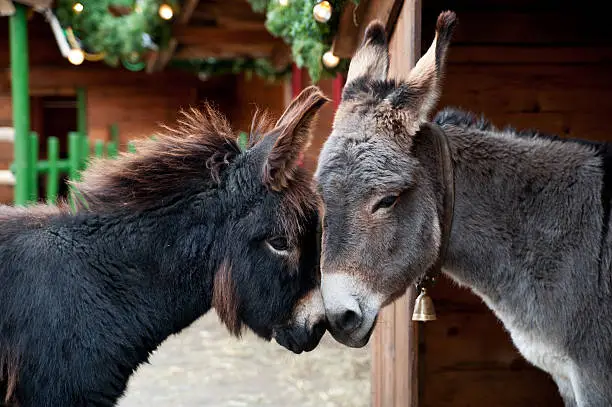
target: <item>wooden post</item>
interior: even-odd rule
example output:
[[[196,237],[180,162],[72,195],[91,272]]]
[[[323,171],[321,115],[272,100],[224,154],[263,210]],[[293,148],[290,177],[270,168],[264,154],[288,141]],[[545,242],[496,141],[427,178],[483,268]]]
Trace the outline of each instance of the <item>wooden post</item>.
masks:
[[[418,407],[418,384],[417,363],[418,347],[417,334],[418,324],[412,322],[412,312],[416,295],[414,287],[410,287],[407,293],[381,311],[378,323],[373,335],[372,374],[372,406],[377,407]],[[414,66],[420,54],[421,0],[404,0],[390,43],[390,77],[405,77],[406,73]]]
[[[13,125],[15,134],[14,143],[15,181],[14,194],[14,204],[19,205],[26,205],[29,197],[28,160],[28,150],[30,130],[29,78],[28,57],[27,7],[21,4],[15,4],[16,11],[10,18],[9,25],[10,41],[12,109]]]

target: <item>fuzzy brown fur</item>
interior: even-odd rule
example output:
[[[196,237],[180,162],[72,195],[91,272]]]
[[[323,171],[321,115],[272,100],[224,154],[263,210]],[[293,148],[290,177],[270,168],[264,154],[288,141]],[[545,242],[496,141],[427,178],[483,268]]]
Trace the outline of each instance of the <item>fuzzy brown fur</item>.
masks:
[[[230,333],[235,336],[240,338],[242,331],[242,324],[238,315],[239,301],[236,290],[234,281],[231,274],[231,264],[226,260],[217,272],[215,276],[213,290],[212,305],[215,309],[220,319],[227,327]]]

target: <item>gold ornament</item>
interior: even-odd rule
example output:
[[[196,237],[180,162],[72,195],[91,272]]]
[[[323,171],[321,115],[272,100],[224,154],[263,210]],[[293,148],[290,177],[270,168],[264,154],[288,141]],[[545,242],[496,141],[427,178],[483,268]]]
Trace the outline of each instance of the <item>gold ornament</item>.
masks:
[[[161,18],[165,20],[169,20],[173,17],[174,13],[174,12],[171,6],[165,3],[159,6],[158,13]]]
[[[78,65],[82,64],[85,58],[84,52],[79,48],[73,48],[69,51],[68,56],[68,61],[74,65]]]
[[[321,23],[325,23],[329,21],[331,17],[332,13],[332,7],[329,1],[323,0],[314,6],[313,11],[313,15],[316,21]]]

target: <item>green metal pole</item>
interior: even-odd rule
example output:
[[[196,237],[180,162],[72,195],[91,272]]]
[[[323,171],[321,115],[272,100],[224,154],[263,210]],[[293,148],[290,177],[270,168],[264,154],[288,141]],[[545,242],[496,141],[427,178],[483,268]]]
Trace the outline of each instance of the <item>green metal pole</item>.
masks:
[[[110,125],[110,138],[111,142],[115,143],[116,146],[120,145],[119,144],[119,129],[117,124],[115,123]]]
[[[59,184],[59,170],[58,166],[59,156],[59,140],[55,137],[48,137],[48,171],[47,175],[46,198],[48,204],[55,204],[57,199]]]
[[[84,170],[86,168],[89,158],[90,153],[89,148],[90,148],[89,143],[89,141],[85,134],[81,133],[79,133],[80,138],[81,142],[81,147],[82,149],[80,155],[80,170]]]
[[[37,164],[39,148],[38,143],[38,136],[35,132],[31,132],[29,137],[28,172],[29,196],[29,201],[34,203],[38,201],[38,177]]]
[[[70,164],[69,171],[69,176],[72,181],[76,181],[79,179],[80,163],[81,163],[80,156],[82,150],[82,146],[81,137],[79,133],[75,132],[71,132],[68,136],[69,145],[68,146],[68,159]]]
[[[133,142],[131,141],[129,142],[128,143],[127,148],[128,152],[132,153],[136,153],[136,148]]]
[[[29,197],[28,170],[27,166],[30,123],[29,84],[28,57],[27,7],[21,4],[15,4],[16,11],[10,18],[9,26],[10,42],[12,105],[13,124],[15,133],[14,148],[15,173],[16,183],[14,189],[14,204],[19,205],[26,205]]]
[[[87,137],[87,98],[86,89],[82,87],[78,87],[76,90],[77,104],[77,131],[84,136]]]
[[[117,144],[114,142],[108,142],[107,145],[107,157],[112,158],[117,157],[118,153],[118,151]]]
[[[104,154],[104,142],[101,140],[96,140],[94,147],[94,149],[95,157],[100,158],[102,158]]]

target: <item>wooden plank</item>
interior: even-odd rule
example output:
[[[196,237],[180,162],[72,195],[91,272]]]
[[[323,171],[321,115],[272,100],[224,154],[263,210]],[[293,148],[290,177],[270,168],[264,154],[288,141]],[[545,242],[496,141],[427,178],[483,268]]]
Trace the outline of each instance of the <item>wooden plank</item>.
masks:
[[[346,6],[341,18],[338,32],[334,40],[334,53],[341,57],[347,58],[351,57],[362,40],[365,30],[370,22],[376,19],[381,21],[386,26],[388,36],[392,32],[403,2],[402,0],[372,0],[368,1],[361,1],[358,7],[350,6]]]
[[[265,58],[269,58],[273,56],[278,47],[283,45],[281,42],[271,43],[248,44],[232,43],[234,44],[222,43],[212,43],[186,46],[179,49],[175,54],[174,59],[180,60],[183,59],[204,59],[209,58],[230,59],[242,57]]]
[[[338,31],[334,39],[333,50],[334,54],[342,58],[351,58],[358,45],[361,40],[358,29],[359,27],[359,21],[363,21],[364,10],[367,10],[368,6],[369,0],[362,0],[357,7],[352,1],[347,2],[345,8],[341,14],[338,27]]]
[[[188,24],[196,8],[199,3],[199,0],[184,0],[180,13],[177,20],[177,24],[184,25]]]
[[[51,88],[62,88],[84,86],[107,86],[111,84],[119,86],[143,87],[150,89],[174,89],[179,82],[183,86],[200,86],[201,82],[192,74],[180,71],[170,71],[148,75],[144,75],[140,72],[133,72],[119,69],[107,68],[98,64],[95,68],[75,67],[37,66],[32,67],[30,71],[30,89]],[[210,83],[222,83],[222,78],[211,78]],[[6,71],[5,78],[10,84],[10,72]]]
[[[272,42],[277,41],[276,37],[272,36],[262,24],[261,26],[254,29],[235,29],[211,27],[189,26],[176,27],[174,30],[174,37],[182,44],[190,45],[195,44],[200,44],[217,43],[220,45],[224,45],[228,43],[253,44]]]
[[[244,0],[209,0],[201,2],[193,14],[191,21],[193,25],[211,25],[224,28],[248,28],[263,27],[266,18],[265,13],[257,13],[253,11],[250,5]]]
[[[576,9],[572,12],[560,11],[553,8],[545,11],[525,12],[510,12],[505,10],[489,11],[473,11],[458,13],[459,24],[453,37],[453,44],[471,44],[490,45],[494,44],[549,45],[581,45],[612,44],[612,39],[608,32],[606,20],[598,21],[605,15],[595,15],[588,9]],[[436,18],[440,10],[431,9],[423,15],[424,43],[429,44],[433,38]]]
[[[573,64],[599,64],[612,62],[612,46],[541,46],[527,47],[519,45],[497,46],[453,44],[447,60],[449,64],[554,64],[558,65]]]
[[[146,71],[148,73],[158,72],[163,71],[169,62],[172,58],[175,52],[178,45],[178,42],[176,38],[171,38],[168,43],[166,48],[158,52],[147,62]]]
[[[417,357],[418,345],[415,334],[414,324],[411,320],[415,297],[415,289],[411,287],[404,295],[380,312],[379,322],[374,332],[373,353],[373,374],[383,378],[373,381],[373,394],[372,404],[376,407],[417,407],[419,402],[418,397]],[[415,63],[420,53],[420,32],[421,0],[408,0],[403,3],[390,42],[390,77],[403,77]],[[393,12],[388,6],[396,6],[387,3],[388,10],[372,10],[366,14],[367,18],[376,18],[389,22]],[[370,7],[375,6],[377,2],[371,2]]]

